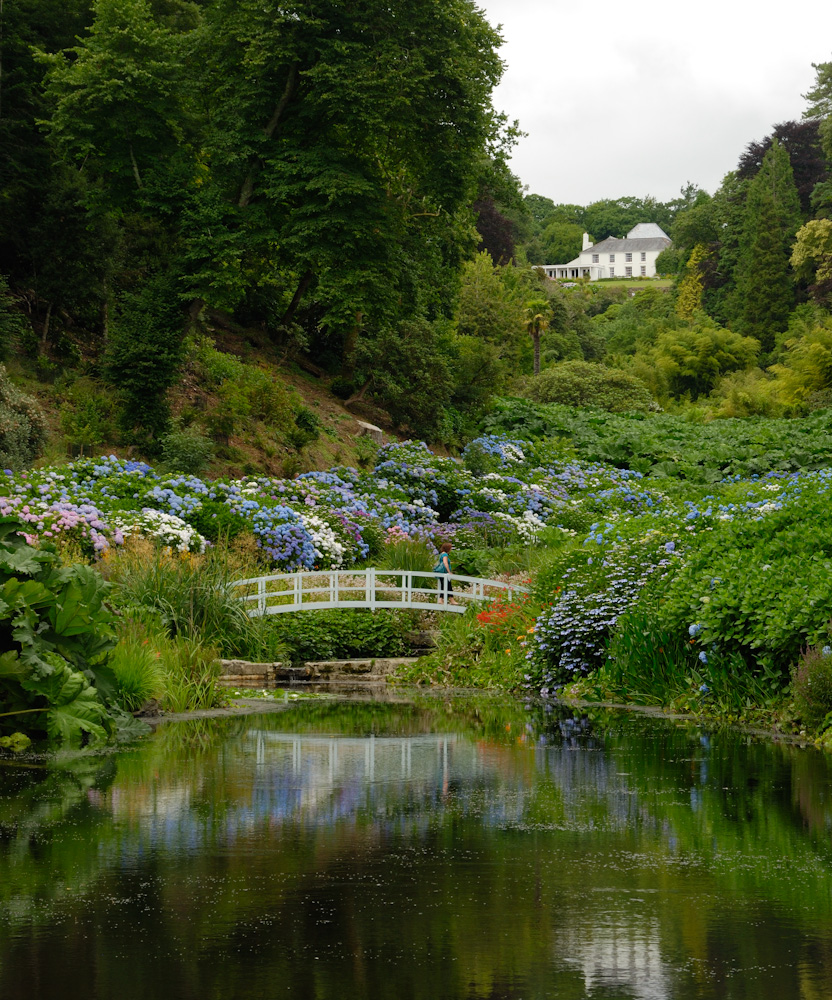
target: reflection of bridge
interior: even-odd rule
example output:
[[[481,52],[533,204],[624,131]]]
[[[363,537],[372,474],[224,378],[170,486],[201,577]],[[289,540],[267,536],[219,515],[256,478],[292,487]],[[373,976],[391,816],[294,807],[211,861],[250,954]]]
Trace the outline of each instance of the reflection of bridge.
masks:
[[[291,772],[296,775],[304,772],[308,781],[310,772],[331,783],[348,778],[359,779],[365,782],[435,778],[440,775],[447,779],[451,768],[450,755],[453,754],[453,769],[455,777],[472,776],[483,770],[475,745],[452,734],[444,734],[398,737],[360,737],[301,735],[257,730],[247,733],[247,742],[254,741],[257,765],[273,763],[274,747],[291,757]]]
[[[329,609],[412,609],[463,613],[470,604],[493,600],[501,596],[512,598],[515,593],[527,593],[525,588],[499,581],[453,574],[369,568],[364,570],[301,572],[258,577],[236,581],[230,585],[244,603],[255,603],[247,612],[253,617],[289,612]],[[447,581],[452,582],[454,605],[446,601]]]

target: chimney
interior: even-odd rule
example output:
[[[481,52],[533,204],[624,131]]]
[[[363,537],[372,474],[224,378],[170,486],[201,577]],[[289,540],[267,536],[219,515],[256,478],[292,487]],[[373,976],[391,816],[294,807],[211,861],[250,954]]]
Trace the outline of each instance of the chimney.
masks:
[[[585,232],[583,234],[583,240],[582,251],[586,251],[593,245],[589,238],[589,234]]]

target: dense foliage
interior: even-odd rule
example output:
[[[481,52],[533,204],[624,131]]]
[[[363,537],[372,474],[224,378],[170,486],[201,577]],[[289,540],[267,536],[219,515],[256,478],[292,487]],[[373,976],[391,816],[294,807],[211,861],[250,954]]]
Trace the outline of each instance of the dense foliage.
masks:
[[[3,636],[0,660],[0,728],[23,727],[62,739],[82,732],[101,739],[114,727],[104,699],[114,697],[114,678],[105,661],[115,645],[114,619],[104,603],[108,588],[96,571],[80,564],[62,566],[53,547],[33,547],[24,536],[25,525],[13,516],[0,517],[0,626]]]
[[[414,330],[414,347],[424,352],[417,371],[453,366],[459,347],[441,331],[452,316],[461,263],[477,249],[476,205],[498,193],[520,200],[504,161],[516,131],[491,106],[491,92],[501,77],[500,38],[471,0],[426,6],[418,3],[248,3],[161,4],[144,0],[77,0],[68,5],[8,4],[3,16],[0,104],[0,202],[14,208],[0,218],[0,347],[15,347],[40,376],[95,374],[116,390],[119,438],[156,454],[169,420],[169,390],[182,363],[182,335],[221,321],[259,330],[281,350],[312,348],[331,373],[390,404],[398,420],[421,419],[396,401],[414,374],[394,366],[381,378],[389,347],[403,331]],[[439,407],[452,401],[441,385]]]
[[[822,410],[800,420],[754,418],[716,420],[704,423],[689,416],[665,413],[646,416],[638,414],[614,414],[592,409],[580,410],[560,405],[534,405],[519,399],[501,399],[483,423],[484,430],[527,440],[539,440],[551,448],[554,440],[584,460],[602,462],[653,476],[678,478],[699,482],[716,482],[728,476],[747,476],[777,470],[823,469],[832,463],[832,411]]]

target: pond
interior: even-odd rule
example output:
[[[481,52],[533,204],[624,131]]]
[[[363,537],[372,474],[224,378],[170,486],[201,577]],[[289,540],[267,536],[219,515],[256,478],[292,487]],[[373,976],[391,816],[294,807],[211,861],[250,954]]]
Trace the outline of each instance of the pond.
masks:
[[[146,742],[116,751],[5,761],[0,766],[0,997],[6,1000],[49,998],[303,998],[307,1000],[614,998],[819,998],[832,996],[832,806],[830,762],[817,752],[730,732],[711,733],[693,724],[601,711],[581,712],[480,696],[403,696],[396,700],[298,702],[277,713],[163,724]]]

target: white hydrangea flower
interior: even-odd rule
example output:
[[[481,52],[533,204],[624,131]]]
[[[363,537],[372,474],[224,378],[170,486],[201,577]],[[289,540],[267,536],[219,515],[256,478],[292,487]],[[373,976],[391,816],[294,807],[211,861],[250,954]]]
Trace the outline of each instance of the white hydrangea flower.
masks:
[[[110,522],[120,530],[125,538],[133,534],[145,535],[156,539],[164,545],[176,551],[204,553],[207,543],[206,539],[182,519],[174,515],[150,508],[145,508],[140,512],[126,512],[120,516],[113,517]]]
[[[330,525],[320,517],[308,514],[302,514],[302,521],[312,537],[316,554],[320,558],[329,560],[333,568],[339,568],[344,562],[344,546]]]

